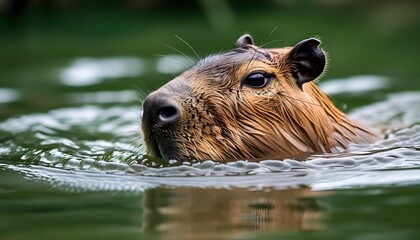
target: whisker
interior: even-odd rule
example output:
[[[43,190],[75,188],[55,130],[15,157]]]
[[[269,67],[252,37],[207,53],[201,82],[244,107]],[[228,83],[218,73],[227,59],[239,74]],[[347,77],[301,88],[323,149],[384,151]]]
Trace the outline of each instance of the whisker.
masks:
[[[143,96],[143,98],[147,96],[148,95],[144,90],[132,83],[130,85],[134,87],[135,88],[140,91],[140,92]]]
[[[270,41],[266,43],[259,46],[261,48],[262,48],[268,45],[276,42],[280,42],[280,40],[274,40]]]
[[[267,37],[268,38],[269,37],[276,31],[277,27],[278,26],[275,26],[272,31],[271,31]]]
[[[171,58],[178,62],[182,64],[184,67],[185,68],[190,68],[191,66],[191,64],[187,64],[189,63],[183,61],[178,58],[174,57]],[[155,56],[160,57],[171,57],[171,55],[157,54],[155,54]],[[183,56],[187,58],[187,56],[186,57],[185,55]],[[191,61],[191,59],[190,60],[189,58],[187,59]]]
[[[266,40],[276,31],[277,27],[278,26],[274,27],[272,31],[267,35],[264,41],[268,41]],[[278,42],[280,40],[275,40],[268,42],[260,46],[259,47],[259,48],[263,48],[265,46],[274,42]]]
[[[183,39],[177,35],[174,36],[186,44],[193,52],[197,58],[198,59],[200,59],[199,55],[197,53],[190,44]]]
[[[179,53],[188,59],[191,63],[192,64],[196,63],[187,55],[181,51],[169,45],[165,44],[164,45],[164,46],[169,48]]]

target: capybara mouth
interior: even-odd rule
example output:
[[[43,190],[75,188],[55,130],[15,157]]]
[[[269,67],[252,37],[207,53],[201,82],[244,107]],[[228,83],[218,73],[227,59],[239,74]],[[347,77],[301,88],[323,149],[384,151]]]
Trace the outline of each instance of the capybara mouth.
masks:
[[[175,160],[181,159],[178,148],[176,142],[172,138],[167,136],[164,132],[160,132],[159,126],[156,126],[152,129],[142,131],[147,132],[145,138],[145,142],[147,146],[148,152],[151,156],[168,160],[173,159],[177,159]],[[169,130],[165,131],[166,132]]]
[[[176,143],[172,140],[171,139],[167,139],[163,141],[158,141],[155,139],[151,139],[153,140],[147,142],[151,143],[147,145],[150,150],[150,154],[155,157],[162,158],[167,160],[174,159],[182,159],[179,155]],[[156,135],[159,136],[159,135],[160,134]]]
[[[194,66],[186,70],[177,77],[149,95],[143,102],[142,128],[145,142],[150,155],[168,160],[173,159],[181,160],[188,159],[226,161],[232,159],[255,159],[287,157],[308,153],[335,152],[345,150],[350,143],[370,143],[377,139],[377,135],[347,118],[313,82],[322,74],[327,60],[323,50],[319,47],[320,41],[313,38],[305,40],[290,48],[263,49],[256,46],[251,36],[246,34],[237,40],[235,49],[229,52],[213,55],[200,61]]]
[[[150,154],[151,155],[155,157],[162,158],[162,156],[158,143],[155,138],[156,137],[151,136],[152,139],[145,142],[149,143],[147,145],[147,146],[149,150]]]

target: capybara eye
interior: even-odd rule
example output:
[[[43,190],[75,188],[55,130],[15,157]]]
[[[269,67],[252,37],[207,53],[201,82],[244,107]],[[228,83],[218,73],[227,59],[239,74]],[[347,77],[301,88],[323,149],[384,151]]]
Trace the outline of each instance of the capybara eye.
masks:
[[[262,88],[266,86],[270,81],[271,80],[271,76],[268,74],[264,72],[255,72],[250,74],[242,81],[241,85],[244,86],[252,88]]]

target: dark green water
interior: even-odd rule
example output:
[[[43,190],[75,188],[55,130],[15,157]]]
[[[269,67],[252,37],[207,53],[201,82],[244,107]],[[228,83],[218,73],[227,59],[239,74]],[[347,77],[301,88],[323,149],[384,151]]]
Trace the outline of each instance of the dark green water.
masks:
[[[229,5],[182,5],[178,8],[171,7],[140,10],[116,5],[63,7],[49,13],[35,7],[26,10],[19,20],[7,19],[3,11],[0,26],[0,239],[418,239],[420,235],[420,30],[419,4],[414,1],[382,1],[371,3],[358,2],[329,5],[325,3],[308,1],[304,4],[268,3],[250,7],[235,1]],[[200,56],[232,48],[234,40],[244,32],[252,33],[258,45],[268,43],[269,47],[289,46],[311,36],[321,36],[323,47],[329,52],[330,66],[320,86],[333,97],[337,105],[352,117],[382,132],[384,139],[370,146],[353,146],[348,154],[314,156],[302,163],[291,160],[254,163],[241,161],[221,165],[211,161],[159,168],[150,167],[139,129],[141,111],[140,103],[146,94],[172,78],[190,62],[173,47],[194,59],[194,54],[175,34],[191,44]]]

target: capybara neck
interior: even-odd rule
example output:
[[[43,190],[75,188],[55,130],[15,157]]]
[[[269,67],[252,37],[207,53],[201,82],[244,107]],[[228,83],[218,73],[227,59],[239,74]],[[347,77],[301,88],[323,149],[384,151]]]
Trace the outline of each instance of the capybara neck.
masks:
[[[142,129],[149,154],[166,159],[188,159],[225,161],[237,159],[285,158],[306,153],[337,152],[347,149],[350,143],[366,144],[374,142],[377,137],[374,133],[347,118],[313,82],[323,73],[326,63],[325,53],[319,47],[320,41],[312,38],[302,41],[292,48],[265,49],[255,46],[250,35],[244,35],[238,39],[236,48],[232,51],[207,57],[147,97],[143,103]]]

